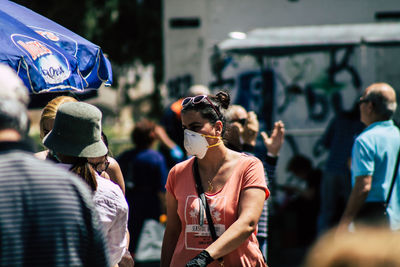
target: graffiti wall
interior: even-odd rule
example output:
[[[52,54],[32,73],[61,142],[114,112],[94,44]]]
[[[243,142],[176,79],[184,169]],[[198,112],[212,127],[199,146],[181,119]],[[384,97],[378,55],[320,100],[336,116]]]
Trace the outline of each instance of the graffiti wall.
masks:
[[[361,50],[345,50],[334,53],[317,53],[270,59],[266,59],[261,62],[249,56],[234,58],[225,66],[221,80],[210,82],[214,92],[222,88],[229,88],[234,102],[243,106],[248,110],[252,110],[257,113],[262,130],[270,131],[275,121],[281,120],[285,123],[286,131],[285,145],[282,149],[278,165],[278,183],[282,183],[287,179],[286,164],[293,155],[300,153],[312,159],[314,165],[322,168],[327,154],[319,145],[319,140],[330,122],[336,115],[342,112],[351,110],[358,99],[363,87],[363,76],[361,72],[368,74],[369,78],[373,79],[372,70],[367,70],[362,64],[362,55]],[[258,139],[256,152],[259,156],[266,155],[261,138]]]
[[[326,52],[312,53],[260,60],[250,56],[210,58],[211,62],[217,62],[212,68],[215,77],[209,82],[210,88],[215,92],[221,89],[229,90],[234,104],[241,104],[248,110],[255,111],[259,118],[261,130],[270,131],[275,121],[281,120],[285,123],[286,131],[285,143],[281,151],[277,172],[278,183],[283,183],[288,177],[285,167],[292,156],[300,153],[312,159],[314,166],[322,168],[329,152],[321,148],[319,141],[324,133],[331,120],[337,115],[345,111],[350,111],[354,106],[364,88],[373,82],[384,81],[391,84],[397,89],[400,85],[400,78],[398,64],[393,58],[400,58],[400,48],[362,48],[342,50],[330,53]],[[168,97],[173,99],[184,95],[187,90],[194,82],[194,73],[188,72],[168,80]],[[261,157],[266,153],[260,136],[257,144],[256,153]]]

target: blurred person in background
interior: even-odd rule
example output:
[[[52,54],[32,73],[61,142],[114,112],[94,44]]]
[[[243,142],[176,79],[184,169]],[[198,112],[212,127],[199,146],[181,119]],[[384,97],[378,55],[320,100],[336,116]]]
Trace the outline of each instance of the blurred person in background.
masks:
[[[28,91],[12,69],[5,65],[0,65],[0,185],[0,266],[110,266],[106,242],[95,209],[89,189],[80,178],[48,162],[35,158],[29,148],[24,141],[28,130],[28,117],[26,106],[29,100]]]
[[[107,165],[107,159],[103,155],[107,154],[108,150],[101,137],[101,122],[102,114],[100,110],[94,106],[83,102],[69,102],[61,105],[57,110],[53,128],[45,137],[43,143],[51,152],[53,156],[59,163],[59,165],[67,169],[81,177],[89,186],[93,192],[93,198],[97,212],[104,231],[106,235],[110,258],[111,266],[116,266],[125,254],[128,246],[128,241],[129,237],[127,232],[128,212],[128,205],[122,192],[119,186],[98,174],[99,166]]]
[[[337,225],[343,212],[351,190],[351,174],[350,169],[351,151],[355,138],[361,133],[365,126],[360,121],[360,115],[358,103],[349,111],[344,111],[338,114],[332,119],[318,143],[324,149],[329,151],[328,157],[325,163],[321,185],[321,202],[318,232],[321,233]]]
[[[320,184],[322,175],[322,171],[318,168],[314,168],[310,159],[303,155],[297,154],[292,157],[287,164],[287,170],[292,176],[288,179],[284,185],[280,185],[279,189],[285,192],[285,198],[279,208],[283,227],[283,235],[284,235],[289,247],[307,247],[314,241],[317,235],[317,226],[320,202]]]
[[[400,243],[400,235],[392,232],[387,228],[374,228],[361,227],[357,231],[352,233],[344,232],[337,232],[335,228],[323,235],[313,246],[307,255],[305,262],[302,266],[307,267],[389,267],[400,266],[400,248],[398,244]]]
[[[256,144],[256,140],[259,130],[259,123],[256,115],[253,111],[247,112],[242,106],[238,105],[231,105],[228,109],[225,115],[228,123],[227,132],[225,138],[227,147],[233,150],[243,152],[250,152],[252,153]]]
[[[160,137],[167,138],[164,130],[153,122],[147,119],[141,119],[135,126],[132,132],[131,138],[135,147],[122,153],[117,159],[121,167],[125,179],[127,200],[130,208],[130,214],[128,226],[129,230],[132,235],[132,240],[130,243],[130,251],[134,252],[137,248],[139,237],[146,219],[152,219],[159,221],[160,216],[165,213],[165,185],[168,171],[164,157],[161,153],[153,149],[154,143]]]
[[[263,208],[264,202],[269,197],[269,191],[266,185],[264,171],[261,161],[255,157],[228,149],[224,144],[222,140],[226,127],[224,113],[230,102],[230,95],[224,92],[220,92],[214,96],[199,95],[194,97],[189,97],[183,100],[181,114],[184,131],[184,143],[187,153],[193,157],[174,166],[169,173],[166,187],[167,211],[167,223],[162,247],[161,266],[188,266],[192,267],[217,266],[222,262],[227,266],[267,266],[259,249],[256,236],[257,224]],[[215,237],[213,229],[212,224],[215,229]]]
[[[228,148],[240,152],[252,154],[256,144],[257,135],[259,131],[259,125],[257,117],[254,112],[247,112],[241,105],[231,105],[228,109],[225,115],[228,129],[224,137],[225,142]],[[267,149],[267,154],[264,159],[260,159],[263,161],[266,173],[265,178],[267,184],[270,184],[270,181],[275,179],[275,173],[278,156],[284,140],[284,125],[282,121],[275,122],[270,138],[265,131],[261,132],[264,144]],[[258,225],[257,238],[259,242],[260,249],[265,259],[267,259],[268,215],[268,201],[265,201],[262,213],[259,220]]]
[[[40,132],[40,136],[41,140],[53,129],[56,113],[59,106],[64,103],[71,102],[78,102],[78,100],[70,96],[60,96],[53,99],[47,103],[47,105],[43,108],[39,124]],[[38,158],[46,159],[46,158],[48,154],[48,150],[46,150],[36,154]]]

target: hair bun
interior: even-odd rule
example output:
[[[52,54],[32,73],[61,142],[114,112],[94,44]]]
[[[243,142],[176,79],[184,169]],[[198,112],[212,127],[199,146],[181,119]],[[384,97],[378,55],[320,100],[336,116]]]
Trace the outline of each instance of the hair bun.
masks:
[[[216,98],[220,104],[221,107],[225,109],[227,109],[229,107],[230,101],[230,96],[227,92],[221,91],[216,94]]]

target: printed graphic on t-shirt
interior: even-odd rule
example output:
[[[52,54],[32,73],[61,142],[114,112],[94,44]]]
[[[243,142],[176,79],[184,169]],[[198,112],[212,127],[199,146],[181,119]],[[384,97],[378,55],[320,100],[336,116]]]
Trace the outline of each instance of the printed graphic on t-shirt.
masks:
[[[185,220],[186,224],[185,235],[185,245],[186,249],[193,250],[202,250],[208,247],[212,243],[212,239],[207,220],[205,209],[205,206],[201,209],[203,213],[203,222],[200,226],[200,209],[201,201],[199,197],[194,195],[189,195],[191,196],[187,196],[185,206]],[[215,196],[214,198],[207,198],[208,203],[213,220],[217,235],[220,236],[225,230],[225,214],[226,200],[224,196],[218,197]]]

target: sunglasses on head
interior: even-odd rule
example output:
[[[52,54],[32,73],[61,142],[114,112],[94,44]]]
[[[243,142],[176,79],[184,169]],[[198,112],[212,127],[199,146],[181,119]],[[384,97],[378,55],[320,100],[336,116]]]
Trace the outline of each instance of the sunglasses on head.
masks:
[[[214,110],[220,119],[222,117],[221,114],[208,97],[209,96],[203,95],[197,95],[199,96],[189,97],[185,98],[182,102],[182,107],[185,107],[191,103],[195,104],[194,105],[198,104],[204,100],[204,99],[208,101],[208,102]]]

